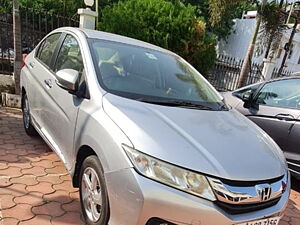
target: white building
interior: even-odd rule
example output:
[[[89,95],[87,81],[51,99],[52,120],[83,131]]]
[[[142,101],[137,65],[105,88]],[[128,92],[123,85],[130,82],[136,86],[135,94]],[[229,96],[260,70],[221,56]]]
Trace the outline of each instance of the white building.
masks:
[[[225,40],[219,42],[218,47],[218,53],[221,55],[225,55],[238,58],[240,59],[244,59],[248,48],[251,42],[253,34],[255,29],[256,23],[256,12],[251,11],[242,17],[245,19],[236,19],[232,34]],[[291,50],[285,64],[287,66],[285,69],[292,72],[300,71],[300,33],[296,33],[294,37],[292,45]],[[291,25],[289,29],[285,32],[282,38],[280,49],[275,54],[275,59],[276,67],[279,68],[281,64],[283,57],[285,53],[284,46],[289,40],[293,25]],[[264,52],[263,48],[260,52],[256,51],[252,60],[257,63],[262,64],[264,56]],[[258,47],[259,41],[258,39],[255,47]]]

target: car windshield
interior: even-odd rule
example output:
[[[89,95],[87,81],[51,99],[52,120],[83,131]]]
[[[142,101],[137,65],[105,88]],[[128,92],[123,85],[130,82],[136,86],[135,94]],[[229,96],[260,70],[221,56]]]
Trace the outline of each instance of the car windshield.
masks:
[[[175,55],[155,50],[121,43],[106,41],[95,39],[90,39],[89,43],[93,58],[94,63],[97,73],[98,80],[101,86],[108,92],[116,95],[141,101],[159,104],[178,105],[186,107],[195,107],[200,106],[204,109],[217,110],[222,110],[227,109],[220,94],[192,67],[179,57]]]

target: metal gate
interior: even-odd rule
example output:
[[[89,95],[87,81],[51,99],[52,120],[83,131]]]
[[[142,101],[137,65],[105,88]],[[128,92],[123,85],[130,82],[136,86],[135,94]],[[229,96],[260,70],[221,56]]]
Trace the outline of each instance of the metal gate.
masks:
[[[0,13],[0,74],[12,74],[13,70],[13,61],[14,57],[13,50],[13,19],[11,14],[5,13]]]
[[[59,27],[68,26],[78,27],[79,23],[77,14],[72,18],[67,17],[42,11],[38,11],[28,8],[20,8],[21,27],[22,53],[29,53],[39,42],[46,34],[55,29]],[[13,36],[13,20],[12,13],[0,13],[0,74],[6,74],[11,75],[13,72],[14,55]]]

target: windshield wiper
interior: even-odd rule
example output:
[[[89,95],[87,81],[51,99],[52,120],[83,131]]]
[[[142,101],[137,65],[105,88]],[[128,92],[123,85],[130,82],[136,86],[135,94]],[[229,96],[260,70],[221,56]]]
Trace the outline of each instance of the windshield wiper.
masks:
[[[228,106],[225,104],[221,104],[219,108],[217,109],[220,111],[228,111],[230,108],[230,106]]]
[[[139,98],[135,100],[139,101],[154,104],[169,106],[180,107],[185,107],[198,109],[209,110],[214,110],[214,108],[207,106],[203,104],[199,104],[188,101],[176,100],[163,100],[151,99]]]

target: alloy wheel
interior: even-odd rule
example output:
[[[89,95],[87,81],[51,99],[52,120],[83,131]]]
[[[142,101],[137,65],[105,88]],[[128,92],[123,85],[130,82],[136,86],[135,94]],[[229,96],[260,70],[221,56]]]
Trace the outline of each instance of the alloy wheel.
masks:
[[[83,176],[82,174],[81,187],[82,187],[81,191],[84,208],[85,211],[87,216],[88,216],[89,220],[95,223],[96,222],[100,219],[101,213],[102,203],[103,205],[101,188],[99,178],[97,172],[93,169],[94,168],[88,167],[84,170]]]

